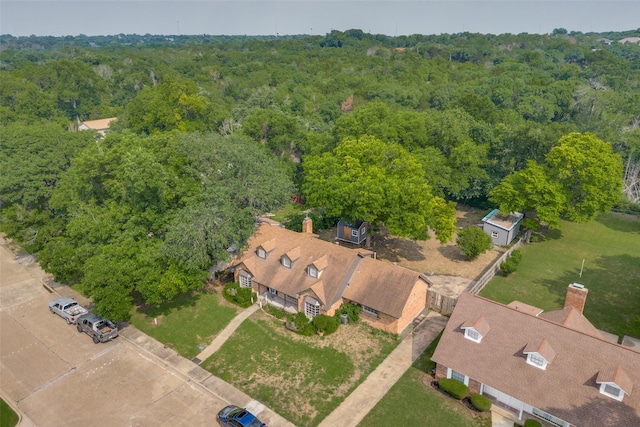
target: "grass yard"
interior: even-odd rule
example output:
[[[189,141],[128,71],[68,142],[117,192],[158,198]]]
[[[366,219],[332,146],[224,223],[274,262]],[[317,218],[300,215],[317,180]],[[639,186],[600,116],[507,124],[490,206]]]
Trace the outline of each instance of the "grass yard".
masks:
[[[16,426],[19,420],[19,415],[2,399],[0,399],[0,427],[12,427]]]
[[[620,336],[627,335],[640,338],[640,217],[609,213],[590,223],[577,223],[563,222],[560,230],[549,230],[541,241],[522,247],[523,259],[516,272],[507,277],[497,276],[481,291],[480,295],[507,304],[515,299],[548,311],[563,308],[567,286],[574,282],[583,284],[589,290],[584,315],[598,328]],[[580,271],[584,258],[584,269],[580,278]]]
[[[411,367],[378,403],[360,423],[358,427],[377,427],[381,425],[451,427],[491,427],[491,416],[475,414],[455,400],[442,394],[423,383],[423,379],[431,367],[428,359],[434,352],[440,337],[438,337],[414,363]],[[427,381],[431,380],[430,374]]]
[[[259,310],[243,323],[224,345],[211,357],[202,363],[202,367],[275,410],[281,415],[300,427],[316,425],[337,407],[344,399],[399,343],[394,336],[376,330],[363,323],[340,327],[336,333],[323,337],[317,336],[303,337],[285,329],[281,322]]]
[[[178,296],[172,301],[157,307],[138,309],[132,314],[131,323],[138,329],[163,343],[169,343],[181,355],[190,359],[200,353],[199,345],[209,345],[212,340],[229,322],[238,313],[238,309],[220,301],[220,298],[217,293],[203,292],[196,292]]]

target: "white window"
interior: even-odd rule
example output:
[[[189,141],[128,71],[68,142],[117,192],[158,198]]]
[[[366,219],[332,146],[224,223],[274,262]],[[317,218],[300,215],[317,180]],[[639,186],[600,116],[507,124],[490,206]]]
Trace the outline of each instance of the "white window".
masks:
[[[318,271],[316,267],[312,265],[311,264],[308,268],[308,272],[311,277],[318,278]]]
[[[291,261],[287,256],[283,256],[281,259],[281,264],[286,267],[289,268],[291,268]]]
[[[307,318],[312,319],[320,314],[320,307],[319,303],[315,302],[315,303],[307,301],[305,301],[305,314]]]
[[[471,328],[466,328],[465,331],[465,337],[471,340],[476,342],[480,342],[482,337],[481,336],[475,329]]]
[[[266,251],[261,247],[260,246],[257,250],[257,253],[258,257],[263,258],[261,259],[266,259]]]
[[[612,384],[608,383],[602,383],[600,386],[600,392],[603,394],[618,400],[622,401],[623,397],[623,393],[621,389]]]
[[[546,369],[547,361],[538,353],[529,353],[527,359],[527,363],[540,368],[542,369]]]
[[[449,373],[448,378],[450,378],[461,382],[465,384],[466,385],[468,385],[468,377],[463,374],[456,371],[452,369],[449,369]]]
[[[491,236],[493,238],[497,238],[499,237],[499,233],[495,231],[492,231]]]
[[[239,276],[240,286],[240,287],[247,288],[251,288],[252,286],[252,279],[250,275],[241,273]]]
[[[374,317],[378,318],[379,316],[379,315],[378,311],[374,309],[363,305],[362,308],[362,313],[367,314]]]
[[[352,229],[351,232],[351,236],[354,237],[358,237],[358,230],[356,229]]]
[[[278,295],[277,294],[277,290],[272,288],[267,288],[269,293],[274,296]]]
[[[561,419],[558,418],[544,411],[540,410],[536,408],[532,408],[532,413],[538,417],[543,419],[555,425],[562,427],[567,425],[567,423]]]

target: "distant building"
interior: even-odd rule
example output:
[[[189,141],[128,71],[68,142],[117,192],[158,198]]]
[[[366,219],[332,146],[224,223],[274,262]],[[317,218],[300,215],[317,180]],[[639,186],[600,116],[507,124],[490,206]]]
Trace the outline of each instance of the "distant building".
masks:
[[[507,215],[501,215],[498,209],[495,209],[482,219],[483,225],[483,230],[491,237],[494,244],[504,246],[509,245],[518,234],[520,222],[523,218],[523,214],[518,212]]]
[[[617,41],[620,43],[624,44],[629,43],[636,44],[640,44],[640,37],[628,37]]]
[[[367,239],[367,231],[370,227],[370,223],[360,220],[353,222],[342,218],[337,225],[337,232],[336,239],[355,244],[360,244]]]
[[[106,133],[110,126],[111,122],[115,121],[118,118],[112,117],[114,118],[109,118],[96,120],[86,121],[81,122],[78,126],[78,130],[92,130],[96,131],[104,137]]]

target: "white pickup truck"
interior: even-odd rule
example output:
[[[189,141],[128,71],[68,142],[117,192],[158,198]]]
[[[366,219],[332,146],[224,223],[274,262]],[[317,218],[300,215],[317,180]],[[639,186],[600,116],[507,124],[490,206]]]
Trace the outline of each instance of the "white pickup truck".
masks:
[[[49,309],[52,314],[57,314],[64,318],[68,324],[75,324],[79,316],[89,313],[87,309],[79,305],[74,299],[70,298],[63,298],[58,298],[49,302]]]

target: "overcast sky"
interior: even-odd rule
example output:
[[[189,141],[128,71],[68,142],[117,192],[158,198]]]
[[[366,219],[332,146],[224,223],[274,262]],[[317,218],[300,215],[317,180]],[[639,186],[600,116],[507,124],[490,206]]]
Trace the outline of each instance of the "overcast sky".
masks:
[[[169,1],[147,0],[140,1],[118,0],[0,0],[0,33],[24,36],[33,35],[62,35],[158,34],[169,35],[178,34],[245,35],[325,34],[333,29],[342,31],[354,28],[370,33],[391,35],[430,34],[469,32],[498,34],[505,33],[549,33],[555,28],[565,28],[570,31],[595,32],[634,30],[640,28],[640,0],[605,0],[593,1],[559,0],[554,1],[532,0],[465,1],[461,0],[377,0],[334,1],[328,0],[221,0]]]

